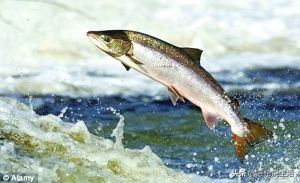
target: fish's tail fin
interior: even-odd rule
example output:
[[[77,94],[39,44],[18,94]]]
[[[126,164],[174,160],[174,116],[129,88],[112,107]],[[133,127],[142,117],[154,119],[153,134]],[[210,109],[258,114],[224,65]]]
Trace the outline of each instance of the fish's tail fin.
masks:
[[[242,164],[245,157],[245,156],[255,144],[257,144],[266,139],[271,138],[272,138],[273,133],[272,132],[261,125],[251,120],[246,118],[242,118],[242,122],[246,124],[247,128],[247,131],[242,135],[244,136],[240,136],[234,133],[232,133],[232,140],[233,138],[236,154]]]

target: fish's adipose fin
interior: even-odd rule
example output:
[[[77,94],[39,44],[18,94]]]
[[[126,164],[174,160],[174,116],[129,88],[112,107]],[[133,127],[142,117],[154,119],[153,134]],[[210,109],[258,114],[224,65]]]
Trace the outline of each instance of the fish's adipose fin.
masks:
[[[122,62],[121,62],[123,66],[124,66],[127,71],[131,70],[130,69],[130,67],[125,64]]]
[[[190,48],[184,47],[182,48],[190,57],[191,58],[200,65],[201,55],[203,51],[204,50],[201,50],[197,48]]]
[[[202,115],[204,119],[205,123],[206,123],[209,129],[214,129],[216,125],[217,125],[219,120],[218,117],[211,113],[202,109]]]
[[[230,97],[231,103],[232,103],[234,108],[237,109],[239,109],[240,104],[239,103],[238,99],[234,97]]]
[[[237,156],[241,163],[243,163],[244,158],[245,160],[245,155],[249,152],[252,147],[257,144],[266,139],[271,138],[272,138],[273,133],[272,132],[261,125],[257,123],[246,118],[243,118],[242,121],[246,124],[248,131],[242,136],[232,133],[232,138],[234,142],[235,150]]]
[[[185,102],[184,97],[175,89],[177,88],[175,88],[171,85],[172,86],[168,86],[168,89],[171,100],[173,104],[174,106],[179,98],[182,102]]]

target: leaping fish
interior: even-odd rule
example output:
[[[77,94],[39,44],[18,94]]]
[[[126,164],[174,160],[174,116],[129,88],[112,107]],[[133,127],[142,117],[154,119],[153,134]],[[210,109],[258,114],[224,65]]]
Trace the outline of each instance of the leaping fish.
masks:
[[[239,113],[239,105],[237,100],[228,96],[224,90],[216,80],[201,66],[200,61],[202,50],[195,48],[181,48],[149,35],[135,31],[123,30],[108,30],[106,31],[90,31],[86,34],[92,42],[100,49],[114,58],[120,61],[128,71],[132,68],[141,73],[166,86],[173,104],[175,105],[178,99],[182,101],[188,100],[200,108],[205,122],[210,129],[214,128],[220,120],[224,120],[231,126],[232,138],[234,142],[235,150],[238,159],[243,163],[245,156],[254,145],[268,138],[272,138],[272,132],[261,125],[245,117]]]

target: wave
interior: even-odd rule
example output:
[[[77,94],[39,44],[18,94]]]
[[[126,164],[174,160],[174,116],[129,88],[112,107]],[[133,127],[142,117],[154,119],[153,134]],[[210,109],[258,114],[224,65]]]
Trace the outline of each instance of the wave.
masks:
[[[204,50],[202,64],[206,69],[216,75],[225,70],[239,72],[250,68],[280,68],[284,67],[299,69],[300,64],[299,39],[299,27],[295,19],[299,14],[299,1],[285,1],[277,0],[267,3],[262,1],[258,5],[249,0],[242,3],[234,1],[191,1],[187,2],[175,1],[171,3],[160,1],[147,1],[142,4],[138,1],[121,1],[117,3],[112,1],[92,1],[84,2],[67,0],[63,2],[42,0],[44,1],[24,0],[16,1],[4,0],[0,2],[0,26],[2,33],[0,37],[0,60],[0,93],[28,94],[37,95],[49,94],[73,96],[116,95],[124,96],[145,94],[156,97],[165,92],[163,87],[132,71],[126,72],[122,65],[102,53],[90,43],[86,36],[86,32],[90,30],[119,29],[131,29],[147,33],[161,38],[179,46],[199,47]],[[138,8],[142,14],[137,18],[122,12],[134,12]],[[262,88],[279,88],[274,86],[282,83],[266,83]],[[257,87],[248,82],[248,89]],[[233,86],[225,85],[229,90]],[[223,74],[220,78],[224,78]]]
[[[168,93],[166,88],[162,85],[133,70],[127,71],[116,61],[108,61],[104,60],[96,64],[90,62],[86,64],[57,66],[52,67],[42,68],[34,73],[14,75],[0,75],[1,82],[0,85],[0,93],[3,95],[56,95],[74,97],[113,96],[129,97],[144,96],[152,97],[152,99],[159,100],[168,98]],[[238,91],[259,91],[268,94],[276,92],[291,92],[297,94],[300,92],[300,88],[299,77],[300,69],[291,67],[279,67],[271,68],[261,67],[239,70],[230,70],[225,68],[222,70],[210,72],[227,92]]]
[[[116,140],[114,141],[99,136],[95,136],[89,133],[83,121],[80,121],[75,124],[62,121],[59,116],[50,115],[42,116],[37,115],[29,106],[7,98],[0,98],[0,141],[1,145],[0,152],[1,157],[0,162],[0,173],[13,172],[37,173],[41,182],[125,182],[192,182],[191,178],[184,173],[167,168],[159,157],[147,145],[142,149],[129,149],[124,147],[122,143],[123,135],[124,117],[110,108],[108,110],[117,115],[120,119],[117,126],[111,135]]]
[[[72,123],[61,120],[66,110],[62,110],[61,114],[57,115],[39,115],[34,112],[31,106],[28,106],[13,99],[0,97],[0,163],[0,173],[7,173],[12,172],[33,173],[38,174],[39,182],[148,182],[192,182],[196,183],[213,181],[218,183],[231,182],[236,182],[240,179],[231,178],[228,173],[228,178],[212,178],[208,176],[202,176],[195,174],[187,174],[175,169],[168,168],[162,160],[147,145],[141,149],[131,149],[124,147],[123,142],[124,124],[125,118],[111,107],[107,107],[106,111],[111,113],[119,118],[118,124],[111,134],[111,139],[105,138],[99,135],[95,136],[89,132],[84,121],[79,121]],[[287,170],[294,169],[297,176],[299,162],[298,160],[290,165],[285,165],[286,161],[282,158],[278,160],[274,160],[274,168],[283,167]],[[269,177],[262,179],[258,179],[258,182],[294,182],[298,180],[298,176],[292,177]],[[185,167],[190,168],[195,165],[188,163]],[[101,126],[96,130],[101,131]],[[231,171],[229,169],[224,172]],[[212,167],[210,164],[208,168]]]

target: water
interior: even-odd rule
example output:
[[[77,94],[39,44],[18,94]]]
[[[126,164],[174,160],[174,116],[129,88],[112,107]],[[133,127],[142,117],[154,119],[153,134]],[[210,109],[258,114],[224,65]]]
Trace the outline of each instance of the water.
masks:
[[[39,116],[34,113],[31,108],[15,101],[10,99],[1,98],[1,108],[1,147],[0,151],[1,155],[1,171],[6,172],[10,171],[15,172],[31,172],[38,173],[40,181],[45,182],[86,182],[109,182],[132,181],[159,181],[174,182],[190,182],[188,176],[182,173],[176,172],[164,166],[160,158],[147,146],[140,150],[136,150],[124,148],[122,143],[123,133],[124,118],[118,114],[120,119],[112,134],[115,139],[115,143],[110,140],[90,134],[83,121],[80,121],[74,124],[61,121],[59,117],[53,115]]]
[[[45,182],[177,182],[238,182],[238,178],[231,175],[234,169],[244,168],[247,170],[292,171],[299,175],[300,73],[300,40],[299,1],[276,0],[271,2],[235,1],[165,1],[96,1],[53,1],[1,0],[0,5],[0,54],[0,145],[0,172],[38,172],[40,181]],[[134,71],[127,72],[120,63],[103,54],[88,41],[85,33],[90,30],[121,29],[119,28],[141,31],[161,38],[179,46],[199,47],[204,50],[201,63],[218,81],[230,95],[238,98],[242,114],[263,124],[276,133],[274,139],[261,143],[248,155],[244,165],[240,164],[235,156],[229,126],[221,122],[213,132],[207,128],[198,109],[188,102],[173,106],[164,87]],[[265,182],[300,182],[299,177],[280,178],[264,176],[256,177],[242,177],[240,181]]]

